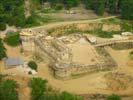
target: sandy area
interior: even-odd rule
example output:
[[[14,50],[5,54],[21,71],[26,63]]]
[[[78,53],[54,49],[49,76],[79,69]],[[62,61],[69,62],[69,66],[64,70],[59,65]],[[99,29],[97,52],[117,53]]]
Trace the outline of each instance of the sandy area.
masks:
[[[40,64],[39,67],[39,71],[38,76],[43,77],[41,78],[47,79],[50,85],[56,89],[60,90],[61,91],[68,91],[74,93],[80,94],[89,93],[98,93],[96,92],[103,93],[108,93],[110,92],[106,90],[106,86],[105,81],[103,77],[103,76],[105,73],[106,72],[102,72],[95,74],[87,75],[83,77],[77,78],[79,79],[66,80],[66,81],[55,79],[52,75],[51,73],[50,75],[50,70],[47,65],[43,64]]]
[[[68,47],[72,49],[73,59],[72,58],[73,62],[81,64],[94,64],[98,62],[97,58],[98,54],[93,46],[83,38],[80,39],[80,40],[75,43],[71,44],[68,45]]]
[[[13,48],[9,46],[8,47],[5,43],[5,48],[7,49],[6,52],[8,57],[22,57],[20,53],[20,48],[19,47],[15,47]],[[5,71],[5,66],[3,61],[0,61],[0,70],[1,72]]]
[[[61,91],[66,91],[79,94],[96,93],[101,93],[105,94],[114,93],[114,91],[112,91],[107,88],[106,81],[104,77],[105,74],[109,72],[99,72],[92,74],[86,75],[86,76],[75,79],[63,81],[61,80],[55,79],[51,73],[51,71],[48,66],[48,65],[43,63],[39,63],[38,66],[39,66],[38,70],[38,74],[34,76],[38,76],[48,80],[49,84],[54,88]],[[121,51],[114,50],[110,48],[107,48],[107,49],[118,64],[119,66],[117,70],[121,72],[126,72],[128,74],[133,75],[133,67],[131,66],[127,66],[129,59],[128,55],[131,50],[119,50]],[[91,61],[90,56],[95,57],[93,53],[88,49],[90,49],[88,44],[84,43],[81,45],[79,47],[78,43],[79,44],[78,42],[74,44],[76,46],[72,46],[73,50],[77,50],[74,52],[78,52],[74,55],[76,55],[75,59],[79,61],[86,62]],[[21,55],[19,47],[13,48],[6,46],[7,48],[7,53],[9,56],[20,57],[24,57],[24,55]],[[16,68],[12,68],[14,69],[4,70],[4,72],[13,73],[17,76],[20,76],[27,77],[27,75]],[[81,56],[81,58],[79,57],[77,56]],[[83,57],[87,57],[86,59]],[[76,49],[77,47],[78,49],[78,50]],[[80,49],[81,47],[82,49],[82,50]],[[88,54],[87,56],[85,55]],[[22,89],[21,91],[23,91]],[[82,52],[84,53],[81,53]]]
[[[133,61],[130,60],[129,56],[129,52],[133,50],[133,49],[125,50],[114,50],[111,48],[106,48],[113,58],[117,63],[119,67],[118,68],[119,71],[123,72],[127,72],[129,74],[133,75],[132,72],[133,74],[133,64],[129,64],[129,61],[131,63],[132,61],[133,63]]]
[[[6,52],[8,57],[20,57],[21,56],[20,51],[20,47],[12,47],[5,45],[5,48],[8,50]]]

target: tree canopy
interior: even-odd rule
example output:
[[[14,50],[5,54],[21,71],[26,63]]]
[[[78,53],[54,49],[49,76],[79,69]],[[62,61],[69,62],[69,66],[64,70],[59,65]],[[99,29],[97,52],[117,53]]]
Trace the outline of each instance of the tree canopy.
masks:
[[[133,8],[133,0],[122,0],[121,3],[121,12],[122,18],[130,20],[133,20],[133,12],[132,14]]]
[[[4,41],[5,41],[7,45],[15,47],[13,46],[16,46],[20,45],[20,39],[21,41],[20,36],[18,32],[9,32],[5,38]]]
[[[0,59],[1,61],[4,57],[8,56],[6,54],[6,48],[4,46],[2,39],[0,37]]]
[[[32,78],[29,84],[31,88],[31,100],[41,100],[42,96],[43,98],[44,93],[46,90],[46,85],[47,81],[40,78]]]
[[[115,94],[113,94],[109,96],[105,99],[108,100],[121,100],[121,97]]]
[[[24,24],[25,17],[24,12],[24,0],[0,0],[0,25],[3,25],[1,24],[5,25],[5,23],[10,25],[14,25],[22,27]]]
[[[6,81],[2,81],[0,84],[0,100],[18,100],[18,95],[16,89],[17,89],[17,85],[15,81],[13,80],[5,80]]]
[[[40,9],[41,8],[45,6],[41,6],[46,2],[49,2],[53,8],[57,9],[61,9],[63,7],[67,9],[72,9],[70,8],[75,7],[77,6],[81,3],[85,3],[84,4],[87,9],[91,9],[95,11],[96,13],[97,14],[101,16],[105,13],[103,12],[109,12],[111,14],[120,14],[123,19],[133,20],[133,12],[132,14],[133,8],[133,0],[30,0],[32,1],[31,3],[33,4],[30,4],[35,6],[32,6],[31,7],[32,10],[36,7]],[[29,26],[26,24],[31,24],[35,23],[34,18],[36,16],[31,15],[28,19],[25,17],[25,11],[24,4],[25,6],[24,0],[0,0],[0,30],[5,30],[6,28],[6,24],[10,25],[14,25],[18,27],[22,27]]]

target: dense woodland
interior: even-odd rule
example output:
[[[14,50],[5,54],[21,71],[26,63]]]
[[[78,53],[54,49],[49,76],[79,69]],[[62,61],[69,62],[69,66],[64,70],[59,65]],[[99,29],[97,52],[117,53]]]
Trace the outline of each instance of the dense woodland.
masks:
[[[59,9],[63,8],[68,9],[72,9],[70,8],[78,6],[81,2],[82,3],[85,5],[86,9],[90,9],[94,10],[96,14],[101,16],[105,13],[103,12],[107,12],[111,14],[120,14],[122,18],[126,19],[131,20],[133,19],[133,12],[132,14],[133,8],[133,0],[31,0],[31,1],[34,5],[38,5],[39,8],[44,7],[42,6],[45,2],[49,2],[52,8]],[[28,17],[30,18],[26,18],[24,12],[24,0],[0,0],[0,30],[5,30],[6,26],[6,24],[10,25],[14,25],[18,27],[23,27],[27,24],[32,22],[33,16],[32,18],[33,14],[34,16],[33,11],[30,12],[32,12],[31,16]]]
[[[24,1],[22,0],[0,0],[0,29],[3,30],[5,29],[6,24],[18,26],[22,27],[22,25],[23,27],[25,22],[24,7]]]

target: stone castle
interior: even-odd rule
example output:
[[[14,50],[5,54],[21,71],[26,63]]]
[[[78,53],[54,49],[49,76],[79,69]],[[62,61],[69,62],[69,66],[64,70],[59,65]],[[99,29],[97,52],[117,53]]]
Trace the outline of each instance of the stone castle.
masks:
[[[55,36],[49,36],[46,32],[42,32],[42,33],[38,31],[32,32],[31,31],[26,33],[25,32],[21,34],[22,39],[24,44],[23,47],[25,50],[29,50],[31,52],[35,52],[35,54],[43,59],[43,60],[48,62],[50,67],[53,71],[54,76],[57,78],[64,79],[68,79],[74,76],[80,75],[81,74],[90,73],[98,71],[109,70],[113,69],[118,66],[117,65],[117,64],[107,51],[105,47],[108,46],[115,47],[119,46],[120,47],[124,47],[120,45],[122,44],[127,48],[133,48],[133,39],[122,39],[108,41],[98,42],[94,43],[94,44],[89,41],[89,38],[82,34],[75,34],[64,36],[57,37]],[[85,50],[84,51],[84,46],[87,49]],[[40,33],[39,35],[35,33]],[[81,59],[76,59],[79,58]],[[85,59],[84,57],[85,55]]]

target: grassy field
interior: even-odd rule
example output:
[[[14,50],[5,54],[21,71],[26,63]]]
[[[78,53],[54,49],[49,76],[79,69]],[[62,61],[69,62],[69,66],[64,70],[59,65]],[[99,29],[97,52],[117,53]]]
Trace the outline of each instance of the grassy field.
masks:
[[[99,25],[100,26],[94,29],[90,30],[89,29],[84,31],[81,27],[81,29],[77,28],[77,27],[74,23],[74,25],[63,26],[55,28],[48,30],[49,34],[53,35],[52,34],[56,35],[57,32],[58,33],[60,34],[57,34],[57,36],[63,35],[67,35],[75,33],[81,33],[79,34],[85,33],[94,35],[99,37],[106,38],[112,38],[114,34],[115,36],[116,34],[120,35],[120,33],[125,32],[133,32],[133,25],[132,23],[125,20],[124,20],[117,18],[110,18],[112,19],[105,20],[97,21],[93,24],[91,25],[90,23],[90,28],[92,25],[92,27],[94,26],[95,28],[95,23]],[[108,30],[103,30],[103,26],[106,25],[107,25],[108,28],[110,24],[112,27],[113,25],[111,32],[110,30],[106,31]],[[113,30],[113,26],[115,29],[116,25],[118,25],[117,27],[119,28],[115,30],[114,28]],[[120,31],[119,29],[120,26]]]

